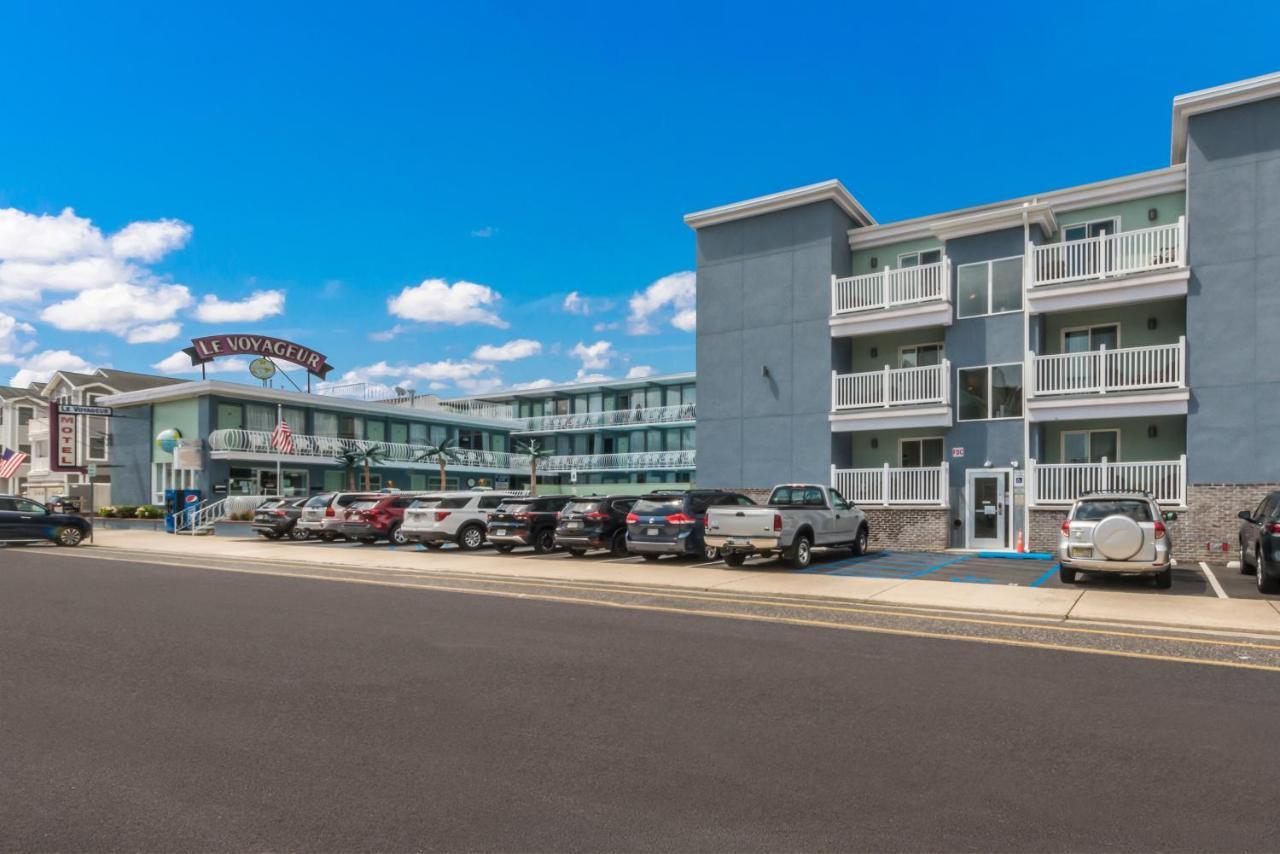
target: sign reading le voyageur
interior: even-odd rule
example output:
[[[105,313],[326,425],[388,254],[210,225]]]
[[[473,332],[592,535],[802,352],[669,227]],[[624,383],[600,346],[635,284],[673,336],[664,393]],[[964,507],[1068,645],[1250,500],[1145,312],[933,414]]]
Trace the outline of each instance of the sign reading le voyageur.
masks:
[[[192,346],[183,350],[191,358],[193,367],[202,365],[221,357],[233,355],[252,355],[290,362],[303,368],[310,374],[323,380],[332,368],[323,354],[298,344],[266,336],[245,334],[225,334],[192,339]]]

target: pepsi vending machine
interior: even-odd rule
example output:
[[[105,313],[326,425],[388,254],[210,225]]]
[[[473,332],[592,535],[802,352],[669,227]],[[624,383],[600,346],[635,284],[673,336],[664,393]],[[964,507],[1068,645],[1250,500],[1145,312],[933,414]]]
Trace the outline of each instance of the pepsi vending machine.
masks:
[[[170,489],[165,491],[165,530],[169,533],[175,533],[187,524],[190,515],[199,507],[201,499],[201,491],[192,489]]]

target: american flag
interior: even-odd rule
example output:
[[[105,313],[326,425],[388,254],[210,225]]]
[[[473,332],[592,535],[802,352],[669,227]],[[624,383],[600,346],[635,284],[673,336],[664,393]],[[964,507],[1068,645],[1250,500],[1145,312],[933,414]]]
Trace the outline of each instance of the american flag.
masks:
[[[272,434],[271,441],[271,446],[283,454],[292,454],[294,449],[291,430],[288,425],[284,420],[279,420]]]
[[[28,457],[25,453],[8,449],[0,449],[0,479],[6,479],[14,477],[17,473],[19,468],[26,462]]]

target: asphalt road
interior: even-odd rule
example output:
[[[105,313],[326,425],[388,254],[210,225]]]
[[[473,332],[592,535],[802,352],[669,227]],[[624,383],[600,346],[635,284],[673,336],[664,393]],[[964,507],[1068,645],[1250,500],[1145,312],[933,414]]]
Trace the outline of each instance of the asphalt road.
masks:
[[[1271,732],[1280,712],[1280,674],[1263,671],[585,605],[88,559],[49,549],[3,549],[0,566],[0,849],[9,850],[1276,850],[1280,845],[1275,799],[1280,750]]]

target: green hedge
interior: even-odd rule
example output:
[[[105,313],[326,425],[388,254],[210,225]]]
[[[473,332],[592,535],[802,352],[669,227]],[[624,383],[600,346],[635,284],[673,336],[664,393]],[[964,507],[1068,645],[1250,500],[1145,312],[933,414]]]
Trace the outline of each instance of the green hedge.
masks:
[[[144,505],[138,507],[135,514],[137,518],[144,519],[159,519],[164,517],[164,509],[155,505]]]

